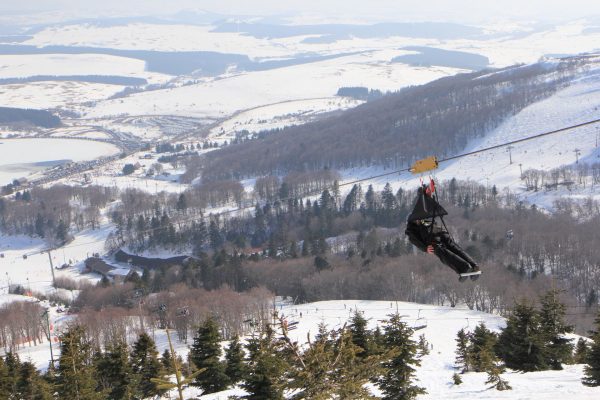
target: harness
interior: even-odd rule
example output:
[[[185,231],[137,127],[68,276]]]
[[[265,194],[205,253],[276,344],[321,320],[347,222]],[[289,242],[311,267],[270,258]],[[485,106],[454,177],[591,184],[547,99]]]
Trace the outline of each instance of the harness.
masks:
[[[432,243],[432,241],[434,234],[433,232],[435,224],[435,217],[439,218],[445,231],[450,237],[453,240],[451,235],[447,227],[443,218],[443,214],[441,213],[438,214],[438,210],[440,207],[436,190],[435,189],[435,184],[434,180],[430,177],[430,182],[428,188],[422,190],[423,202],[425,209],[426,205],[425,196],[429,195],[434,201],[434,204],[432,212],[431,223],[429,230],[427,239],[427,243]],[[427,189],[430,192],[427,195]]]

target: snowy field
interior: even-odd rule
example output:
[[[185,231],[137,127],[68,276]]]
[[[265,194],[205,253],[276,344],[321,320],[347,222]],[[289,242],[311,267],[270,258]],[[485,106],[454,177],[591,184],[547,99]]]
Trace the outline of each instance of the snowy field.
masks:
[[[0,79],[11,78],[24,78],[43,75],[48,76],[80,76],[91,75],[131,77],[146,79],[150,83],[164,83],[170,80],[172,76],[145,71],[145,62],[137,59],[99,54],[36,54],[34,55],[0,55]],[[0,105],[13,107],[42,109],[61,108],[77,112],[77,105],[106,99],[123,90],[124,86],[109,84],[72,81],[50,81],[8,84],[0,86]]]
[[[242,33],[210,32],[214,27],[209,25],[203,26],[133,24],[105,27],[88,24],[49,27],[35,34],[32,39],[23,43],[41,46],[59,44],[63,45],[108,47],[124,49],[137,49],[171,51],[188,51],[197,50],[244,54],[257,59],[290,57],[300,53],[333,54],[354,51],[394,49],[406,46],[428,46],[477,53],[488,57],[493,66],[501,67],[523,62],[530,63],[547,54],[574,54],[593,51],[599,48],[600,32],[586,32],[585,29],[593,25],[590,21],[583,19],[575,21],[564,22],[552,27],[548,27],[541,31],[534,31],[533,24],[498,23],[480,27],[492,35],[481,39],[455,40],[423,39],[402,37],[376,38],[366,39],[354,37],[335,41],[331,43],[307,43],[303,41],[308,37],[317,35],[305,35],[283,38],[259,39]]]
[[[61,139],[31,138],[29,139],[0,139],[0,183],[5,184],[16,178],[25,177],[30,173],[36,172],[55,164],[63,163],[67,160],[75,162],[89,160],[118,153],[119,149],[115,146],[108,143],[83,140]]]
[[[486,387],[487,373],[470,373],[463,375],[463,384],[459,386],[452,385],[452,375],[455,371],[453,367],[455,359],[455,340],[457,332],[463,328],[471,332],[479,322],[484,322],[492,331],[497,331],[505,325],[504,318],[459,307],[455,308],[394,301],[366,301],[340,300],[294,305],[279,306],[279,314],[285,315],[288,321],[298,321],[298,328],[291,332],[292,338],[304,344],[308,333],[312,338],[316,334],[320,323],[325,323],[329,329],[338,328],[345,324],[355,310],[362,312],[369,322],[369,327],[373,328],[391,314],[397,311],[403,316],[403,320],[411,327],[427,326],[415,332],[414,339],[423,334],[432,347],[430,354],[423,357],[421,367],[417,368],[418,384],[426,389],[428,393],[417,399],[528,399],[553,400],[563,396],[569,396],[575,400],[598,399],[598,388],[591,388],[583,386],[580,381],[582,374],[582,365],[565,366],[564,371],[550,371],[527,373],[508,371],[502,376],[514,387],[512,391],[500,392]],[[49,358],[49,347],[45,344],[34,347],[25,347],[18,352],[23,360],[32,360],[39,368],[46,369]],[[153,333],[160,354],[168,347],[165,331],[158,330]],[[239,388],[203,397],[203,399],[226,400],[228,395],[241,393]],[[188,352],[188,344],[177,342],[176,335],[172,335],[177,353],[185,358]],[[185,394],[190,397],[201,393],[195,389],[188,389]],[[59,327],[64,318],[52,313]]]
[[[584,30],[591,25],[587,20],[576,20],[578,21],[566,22],[539,32],[532,32],[528,35],[519,35],[515,38],[508,36],[510,32],[506,32],[506,36],[491,40],[457,40],[440,43],[438,47],[450,50],[466,51],[484,55],[490,59],[490,64],[495,67],[502,67],[522,63],[531,63],[536,62],[542,57],[549,54],[575,54],[591,52],[597,52],[600,48],[600,32],[587,32]]]
[[[149,72],[145,70],[145,61],[137,59],[100,54],[36,54],[32,55],[0,55],[0,78],[23,78],[42,75],[59,76],[94,75],[108,76],[109,75],[142,78],[147,79],[149,83],[164,83],[173,77],[167,75]]]
[[[60,108],[72,111],[77,111],[76,105],[87,102],[93,102],[103,100],[121,91],[124,86],[95,83],[68,81],[45,81],[43,82],[35,82],[4,85],[0,85],[0,104],[18,108],[43,109],[47,109]]]
[[[0,253],[4,254],[4,258],[0,259],[0,282],[3,289],[0,293],[7,294],[7,285],[12,284],[17,284],[35,292],[50,293],[54,291],[52,287],[52,275],[49,262],[48,255],[45,251],[50,247],[40,239],[23,236],[0,236]],[[63,247],[51,252],[52,261],[55,268],[67,263],[71,267],[54,271],[56,277],[63,276],[73,279],[94,282],[99,280],[98,274],[82,275],[83,261],[94,253],[105,253],[104,240],[113,227],[110,223],[105,222],[96,230],[87,229],[77,234],[74,240]]]
[[[234,33],[217,33],[209,32],[215,27],[208,25],[204,26],[190,25],[167,25],[134,23],[120,26],[99,26],[91,24],[85,24],[49,27],[35,34],[32,39],[22,43],[39,46],[57,45],[107,47],[119,49],[153,50],[162,51],[212,51],[224,53],[236,53],[251,54],[256,57],[280,57],[290,55],[290,50],[287,49],[286,42],[296,42],[299,38],[277,40],[259,39]]]
[[[210,132],[210,138],[217,137],[224,139],[230,139],[235,138],[235,132],[240,132],[245,130],[251,133],[266,130],[279,128],[306,123],[312,121],[320,114],[337,110],[343,110],[357,106],[364,102],[344,97],[331,97],[327,98],[294,101],[287,101],[272,105],[266,105],[236,113],[233,117],[228,119],[214,128]]]
[[[289,101],[333,97],[341,86],[361,86],[384,91],[394,91],[406,86],[423,84],[439,78],[456,74],[463,71],[459,69],[443,67],[413,67],[405,64],[389,62],[394,56],[407,52],[398,50],[392,51],[385,50],[347,56],[334,59],[264,71],[246,72],[209,80],[201,83],[180,87],[133,94],[125,98],[100,102],[84,111],[86,117],[104,117],[121,115],[125,113],[132,115],[173,115],[220,119],[242,110]]]

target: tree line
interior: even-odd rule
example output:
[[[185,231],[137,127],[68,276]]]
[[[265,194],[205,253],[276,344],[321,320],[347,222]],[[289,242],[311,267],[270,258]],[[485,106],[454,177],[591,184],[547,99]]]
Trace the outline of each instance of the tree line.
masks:
[[[197,256],[194,282],[214,287],[224,283],[237,290],[246,290],[253,285],[265,285],[276,294],[290,296],[307,301],[348,298],[394,298],[430,303],[456,303],[464,300],[470,307],[490,312],[503,312],[512,306],[512,297],[522,291],[535,295],[549,286],[552,278],[568,291],[571,305],[581,305],[589,315],[576,323],[580,328],[590,323],[598,303],[599,275],[595,266],[600,255],[593,244],[597,237],[596,227],[598,215],[584,222],[564,213],[549,215],[521,202],[508,190],[502,191],[474,183],[452,180],[437,185],[440,200],[449,212],[447,221],[455,240],[483,266],[490,280],[483,280],[476,286],[466,288],[448,281],[449,272],[439,266],[435,259],[414,252],[404,235],[405,221],[414,200],[414,192],[401,189],[394,192],[389,184],[380,191],[356,185],[343,197],[334,184],[316,200],[293,198],[279,201],[286,180],[266,179],[256,182],[256,190],[272,200],[254,208],[254,212],[225,217],[203,216],[183,207],[174,207],[171,213],[149,195],[141,206],[141,197],[135,196],[131,203],[124,201],[124,212],[131,212],[126,221],[121,220],[107,245],[115,249],[125,244],[141,249],[178,246],[181,251],[190,251]],[[192,222],[184,221],[191,216],[195,216]]]
[[[0,198],[0,232],[9,235],[15,235],[22,234],[41,238],[52,244],[64,243],[70,239],[72,230],[79,231],[88,228],[95,229],[99,226],[101,214],[100,210],[115,198],[116,191],[112,188],[98,186],[74,187],[63,185],[55,185],[48,188],[37,187],[16,193],[13,199]]]
[[[597,331],[600,327],[600,313],[596,318],[595,323],[596,329],[590,333],[594,339],[589,342],[581,337],[575,345],[567,336],[574,328],[565,322],[566,308],[560,299],[560,294],[558,290],[553,289],[540,296],[538,309],[531,301],[523,299],[516,303],[507,318],[506,326],[497,334],[489,330],[482,321],[471,333],[462,328],[456,335],[456,356],[455,367],[459,373],[455,373],[453,377],[454,384],[459,385],[463,382],[460,374],[471,372],[488,372],[488,383],[499,390],[509,390],[511,385],[499,375],[507,368],[518,371],[527,372],[551,370],[562,370],[565,364],[585,364],[582,383],[587,386],[600,386],[600,335]]]
[[[48,111],[42,110],[5,107],[0,107],[0,125],[8,126],[9,125],[13,126],[17,125],[30,126],[37,126],[47,128],[55,128],[61,125],[61,121],[59,117]]]
[[[521,291],[535,296],[551,284],[551,277],[569,293],[569,305],[583,306],[582,315],[572,317],[579,330],[589,326],[598,303],[599,274],[596,267],[600,254],[593,243],[599,239],[596,227],[598,216],[582,221],[569,214],[548,215],[518,201],[510,191],[454,180],[437,185],[440,199],[449,212],[447,221],[455,240],[483,265],[489,280],[482,280],[477,286],[460,286],[447,278],[452,274],[430,257],[415,253],[403,234],[405,220],[414,199],[414,193],[387,185],[380,191],[355,184],[343,197],[335,180],[317,199],[285,197],[296,190],[284,178],[256,181],[256,191],[269,200],[255,206],[254,211],[225,216],[203,215],[201,205],[191,191],[178,195],[150,194],[131,189],[121,192],[121,205],[112,209],[110,216],[117,229],[107,239],[107,248],[116,250],[125,244],[135,251],[151,248],[169,248],[197,256],[189,265],[179,265],[146,272],[148,281],[156,281],[156,291],[165,290],[171,285],[183,283],[193,288],[216,289],[225,284],[239,292],[263,285],[276,294],[290,296],[304,301],[344,298],[394,298],[437,304],[456,304],[463,301],[473,308],[485,311],[503,313],[512,306],[514,295]],[[23,193],[20,199],[5,201],[9,212],[0,212],[4,227],[36,234],[37,212],[45,209],[53,215],[53,221],[68,221],[73,207],[111,200],[116,193],[108,189],[55,187]],[[57,230],[49,231],[47,222],[38,232],[56,239]],[[327,182],[314,179],[309,185],[312,189]]]
[[[203,394],[216,393],[238,384],[245,392],[237,399],[283,400],[287,395],[294,399],[311,398],[376,398],[366,384],[377,386],[385,399],[412,399],[426,391],[417,385],[414,372],[427,348],[412,339],[413,330],[403,322],[398,314],[392,315],[375,330],[368,330],[365,317],[357,311],[346,326],[331,330],[322,324],[316,336],[309,340],[308,346],[300,346],[290,339],[289,332],[292,328],[283,317],[272,316],[269,323],[257,327],[243,345],[238,335],[233,336],[223,352],[221,328],[214,318],[208,317],[197,327],[186,358],[166,349],[160,357],[152,336],[142,331],[130,347],[126,341],[117,339],[101,347],[92,341],[85,325],[72,324],[60,335],[60,355],[56,363],[50,363],[47,372],[41,374],[31,362],[22,362],[14,352],[8,352],[0,361],[0,399],[32,399],[39,400],[62,399],[98,400],[141,399],[164,394],[167,388],[176,387],[181,390],[188,385],[199,387]],[[170,383],[169,375],[177,375],[177,383]]]
[[[197,326],[186,358],[167,348],[160,356],[151,335],[141,331],[131,345],[117,337],[102,347],[93,341],[85,325],[74,323],[67,327],[60,336],[60,357],[42,375],[31,362],[22,362],[14,352],[8,352],[0,361],[0,400],[17,398],[43,400],[58,398],[75,398],[83,400],[120,399],[142,399],[163,394],[170,388],[184,389],[189,385],[200,388],[203,394],[216,393],[237,385],[245,391],[235,399],[281,400],[285,398],[299,399],[308,398],[413,399],[426,392],[415,378],[416,369],[430,350],[424,334],[415,340],[413,331],[397,313],[378,323],[375,328],[369,330],[366,316],[357,309],[341,328],[331,329],[320,323],[317,333],[302,346],[290,337],[297,323],[275,313],[263,324],[257,325],[244,344],[236,334],[223,346],[223,333],[217,320],[210,315]],[[471,332],[462,329],[457,333],[454,384],[461,385],[463,373],[485,372],[489,375],[486,384],[498,390],[511,390],[511,385],[501,376],[506,367],[523,372],[562,369],[564,364],[584,363],[583,385],[600,387],[600,314],[596,320],[596,328],[591,344],[580,338],[575,347],[565,335],[572,329],[565,322],[565,309],[556,290],[550,290],[541,297],[539,310],[524,300],[517,304],[508,318],[506,327],[495,333],[481,323]],[[382,395],[374,396],[371,387],[377,388]],[[177,376],[177,383],[171,383],[173,374]]]

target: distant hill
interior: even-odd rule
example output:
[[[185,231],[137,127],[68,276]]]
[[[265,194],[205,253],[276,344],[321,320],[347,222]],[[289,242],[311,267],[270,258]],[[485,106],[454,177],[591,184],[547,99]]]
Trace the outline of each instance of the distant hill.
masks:
[[[341,169],[376,165],[399,168],[409,165],[416,159],[433,154],[443,157],[453,155],[463,149],[470,140],[484,136],[508,117],[514,115],[527,106],[552,94],[571,80],[577,69],[586,60],[574,58],[562,61],[496,70],[489,70],[443,78],[425,85],[404,89],[327,119],[304,125],[263,133],[260,139],[229,147],[207,154],[204,163],[196,163],[197,171],[189,171],[188,176],[193,176],[194,172],[206,179],[238,179],[266,174],[285,174],[291,171],[319,170],[325,168]]]
[[[37,126],[47,128],[53,128],[61,125],[61,121],[59,117],[47,111],[43,110],[27,109],[4,107],[0,107],[0,124],[5,125],[16,125],[20,124]]]

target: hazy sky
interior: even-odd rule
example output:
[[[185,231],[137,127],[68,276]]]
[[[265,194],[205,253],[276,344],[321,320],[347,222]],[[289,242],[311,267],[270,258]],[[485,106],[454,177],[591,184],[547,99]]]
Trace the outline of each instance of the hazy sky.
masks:
[[[600,15],[600,0],[408,0],[207,0],[30,0],[22,1],[0,0],[0,12],[64,12],[71,17],[75,15],[88,17],[96,15],[168,15],[184,9],[204,10],[219,13],[234,15],[276,15],[309,14],[338,19],[353,19],[373,22],[379,20],[426,20],[464,22],[474,23],[507,18],[542,21],[570,19]]]

